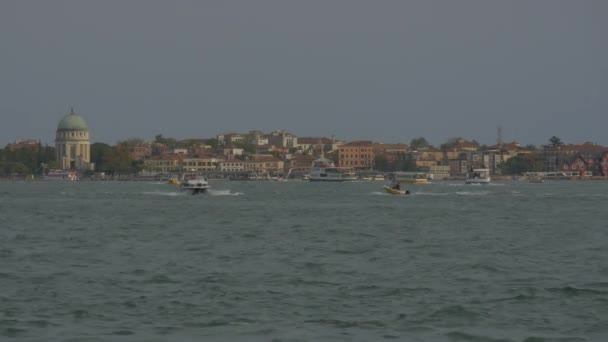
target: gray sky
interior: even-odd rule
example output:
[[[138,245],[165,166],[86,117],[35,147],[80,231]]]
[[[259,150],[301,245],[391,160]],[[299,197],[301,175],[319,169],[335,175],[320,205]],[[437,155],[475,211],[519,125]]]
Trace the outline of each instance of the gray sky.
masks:
[[[591,141],[608,145],[608,0],[433,1],[358,0],[254,1],[207,0],[176,1],[154,0],[54,1],[1,0],[0,5],[0,145],[18,138],[35,138],[52,143],[58,121],[73,105],[88,123],[93,141],[112,143],[132,136],[151,140],[158,133],[179,138],[213,136],[226,130],[236,131],[285,129],[299,136],[335,135],[343,139],[371,139],[387,142],[407,142],[421,135],[437,145],[456,135],[493,145],[496,140],[496,127],[501,124],[505,141],[540,144],[555,134],[568,143]]]

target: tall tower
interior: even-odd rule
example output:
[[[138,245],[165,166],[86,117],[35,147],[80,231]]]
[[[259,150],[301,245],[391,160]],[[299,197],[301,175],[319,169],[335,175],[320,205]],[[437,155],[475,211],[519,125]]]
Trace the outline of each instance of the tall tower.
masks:
[[[90,158],[90,148],[89,131],[83,118],[75,113],[72,107],[71,112],[62,118],[57,127],[55,143],[57,160],[61,169],[66,170],[78,170],[91,169]]]
[[[502,150],[503,144],[503,134],[502,127],[499,125],[497,128],[497,144],[499,149]]]

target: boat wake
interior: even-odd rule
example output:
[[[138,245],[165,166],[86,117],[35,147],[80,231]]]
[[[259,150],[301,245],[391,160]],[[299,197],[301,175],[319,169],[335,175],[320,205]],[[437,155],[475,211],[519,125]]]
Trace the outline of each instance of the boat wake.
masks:
[[[179,192],[167,192],[156,191],[152,192],[143,192],[144,195],[148,195],[165,196],[180,196],[185,195],[185,193]]]
[[[450,193],[444,192],[418,192],[415,194],[423,196],[446,196],[450,195]]]
[[[244,194],[245,193],[239,192],[231,192],[231,190],[214,190],[210,189],[206,191],[208,192],[207,193],[212,196],[240,196]]]
[[[471,192],[467,191],[464,191],[460,192],[456,192],[457,195],[466,196],[484,196],[489,194],[491,192],[487,191]]]

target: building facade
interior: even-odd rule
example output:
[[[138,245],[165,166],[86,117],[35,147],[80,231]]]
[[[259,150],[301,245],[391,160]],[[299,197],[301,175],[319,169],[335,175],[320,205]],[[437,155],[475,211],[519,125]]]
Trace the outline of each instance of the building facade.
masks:
[[[56,135],[55,144],[57,160],[61,169],[66,170],[92,170],[94,165],[90,163],[90,140],[88,128],[83,118],[75,113],[72,108],[69,114],[65,115],[58,124]]]
[[[339,166],[351,167],[359,169],[372,169],[374,161],[373,145],[371,141],[353,141],[339,146],[337,159],[338,159]]]

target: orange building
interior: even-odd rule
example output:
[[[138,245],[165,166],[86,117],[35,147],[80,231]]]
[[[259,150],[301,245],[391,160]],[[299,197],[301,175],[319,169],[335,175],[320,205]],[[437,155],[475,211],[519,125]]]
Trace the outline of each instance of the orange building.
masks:
[[[373,167],[374,159],[373,145],[371,141],[354,141],[340,145],[337,151],[338,166],[350,167],[362,169],[370,169]]]

